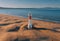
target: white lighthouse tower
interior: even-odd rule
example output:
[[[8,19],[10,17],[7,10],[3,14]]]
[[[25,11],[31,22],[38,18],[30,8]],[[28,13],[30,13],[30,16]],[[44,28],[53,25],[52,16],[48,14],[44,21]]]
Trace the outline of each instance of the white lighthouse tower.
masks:
[[[31,11],[28,15],[28,29],[32,29],[32,16]]]

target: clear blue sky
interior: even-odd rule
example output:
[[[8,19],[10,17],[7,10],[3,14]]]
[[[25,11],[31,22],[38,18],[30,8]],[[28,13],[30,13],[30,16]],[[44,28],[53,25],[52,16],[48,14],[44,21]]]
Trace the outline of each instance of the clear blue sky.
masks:
[[[60,9],[60,0],[0,0],[0,7],[7,7],[20,8],[37,8],[50,7],[59,7]]]

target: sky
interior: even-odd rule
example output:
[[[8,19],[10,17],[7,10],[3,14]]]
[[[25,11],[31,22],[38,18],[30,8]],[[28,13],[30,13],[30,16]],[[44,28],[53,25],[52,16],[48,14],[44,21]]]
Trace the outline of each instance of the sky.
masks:
[[[47,7],[51,7],[55,8],[56,7],[60,8],[60,0],[0,0],[0,7],[4,7],[17,8],[42,8]]]

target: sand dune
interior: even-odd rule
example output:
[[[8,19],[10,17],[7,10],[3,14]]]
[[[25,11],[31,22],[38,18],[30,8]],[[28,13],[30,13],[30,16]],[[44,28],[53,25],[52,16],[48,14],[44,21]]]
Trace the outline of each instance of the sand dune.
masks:
[[[33,29],[29,30],[28,31],[27,26],[28,22],[26,21],[28,21],[27,18],[20,17],[8,15],[0,14],[0,41],[60,41],[60,31],[55,31],[54,28],[60,28],[60,24],[58,23],[53,22],[49,22],[37,20],[32,20],[33,25]]]

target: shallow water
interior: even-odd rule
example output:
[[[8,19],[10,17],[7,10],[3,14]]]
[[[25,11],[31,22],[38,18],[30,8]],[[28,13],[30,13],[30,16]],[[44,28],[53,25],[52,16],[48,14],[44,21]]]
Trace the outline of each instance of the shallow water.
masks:
[[[39,9],[35,9],[31,8],[33,9],[27,9],[29,8],[25,9],[20,8],[22,9],[0,9],[0,14],[7,14],[19,16],[27,17],[29,12],[33,13],[32,14],[33,19],[41,20],[48,21],[60,22],[60,10],[49,10]]]

